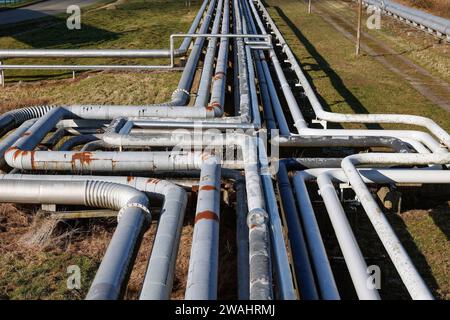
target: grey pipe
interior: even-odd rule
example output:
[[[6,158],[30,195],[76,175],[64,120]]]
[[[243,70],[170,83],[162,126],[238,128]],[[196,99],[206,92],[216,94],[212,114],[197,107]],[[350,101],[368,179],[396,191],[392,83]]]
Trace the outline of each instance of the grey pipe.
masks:
[[[217,300],[218,265],[219,245],[220,194],[220,185],[221,167],[214,155],[204,159],[201,171],[193,237],[185,298],[187,300]]]
[[[370,220],[407,288],[413,299],[433,299],[432,295],[417,271],[407,253],[381,210],[373,198],[370,192],[355,167],[356,165],[377,163],[390,164],[412,165],[423,164],[450,164],[450,154],[378,154],[374,153],[365,155],[353,155],[346,158],[342,161],[342,167],[348,178],[351,185],[361,202]]]
[[[91,181],[67,181],[49,180],[45,181],[27,180],[9,180],[1,179],[0,183],[2,191],[0,201],[5,202],[28,203],[43,203],[76,204],[114,209],[119,211],[120,220],[91,286],[86,299],[117,299],[121,293],[134,258],[134,254],[145,226],[151,221],[150,212],[148,208],[148,199],[144,194],[130,187],[107,182]]]
[[[59,175],[29,175],[9,174],[7,175],[0,175],[0,182],[2,179],[13,180],[39,180],[77,181],[92,180],[125,185],[136,189],[146,193],[151,197],[155,195],[164,199],[159,220],[158,229],[155,238],[140,296],[140,300],[154,300],[169,299],[173,281],[173,277],[181,232],[187,200],[187,194],[183,189],[167,181],[151,178],[128,176],[81,176]]]
[[[171,50],[165,49],[127,50],[123,49],[99,49],[95,50],[87,49],[24,49],[18,50],[4,49],[0,51],[0,58],[81,58],[169,58],[171,55]],[[199,25],[209,0],[204,0],[188,32],[193,34]],[[192,39],[191,37],[185,37],[179,48],[174,50],[173,54],[176,58],[185,55]]]

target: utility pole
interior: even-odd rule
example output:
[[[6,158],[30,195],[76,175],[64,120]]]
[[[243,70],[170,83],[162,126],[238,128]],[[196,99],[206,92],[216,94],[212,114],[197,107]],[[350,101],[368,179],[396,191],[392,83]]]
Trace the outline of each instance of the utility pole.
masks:
[[[312,10],[312,0],[309,0],[308,7],[308,13],[311,14]]]
[[[361,39],[361,35],[362,17],[362,0],[359,0],[358,9],[358,19],[357,34],[356,53],[357,57],[360,53]]]

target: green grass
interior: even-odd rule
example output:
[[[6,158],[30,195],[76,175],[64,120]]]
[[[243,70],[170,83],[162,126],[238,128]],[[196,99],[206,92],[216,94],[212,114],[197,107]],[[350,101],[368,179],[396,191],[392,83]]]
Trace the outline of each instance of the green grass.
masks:
[[[156,0],[131,0],[120,5],[114,10],[98,9],[99,5],[83,10],[81,21],[82,23],[81,30],[68,30],[66,26],[65,14],[59,17],[50,17],[9,27],[2,27],[0,31],[0,47],[15,49],[38,48],[61,49],[69,48],[98,49],[102,48],[125,49],[136,49],[169,48],[169,34],[187,31],[198,9],[198,2],[193,3],[190,9],[185,7],[175,0],[166,1]],[[129,64],[169,64],[168,59],[93,59],[88,61],[80,59],[4,59],[4,64],[71,64],[78,63],[97,64],[119,62]],[[60,71],[20,71],[12,70],[6,72],[7,81],[25,81],[43,79],[49,75],[60,77],[67,77],[69,73]]]
[[[312,81],[325,105],[335,112],[352,113],[391,113],[414,114],[432,118],[446,130],[450,130],[450,119],[448,112],[435,105],[414,89],[407,81],[388,70],[382,65],[371,57],[366,55],[359,57],[355,56],[355,44],[341,34],[317,14],[307,15],[307,7],[302,1],[294,0],[272,0],[267,2],[269,11],[305,70],[312,79]],[[383,125],[382,128],[400,128],[407,129],[413,127],[406,125]],[[355,124],[344,124],[343,127],[350,128],[360,128],[366,126]]]
[[[44,252],[32,255],[33,260],[23,253],[12,252],[4,254],[0,258],[0,299],[28,300],[49,299],[55,300],[74,299],[83,299],[86,293],[98,267],[98,263],[88,257],[66,253],[57,254]],[[67,279],[69,275],[66,268],[71,265],[76,265],[80,267],[81,275],[81,289],[77,290],[69,290],[67,287]]]
[[[177,1],[143,0],[130,0],[113,10],[91,8],[82,14],[82,29],[78,31],[68,31],[64,21],[59,18],[44,18],[43,20],[31,22],[11,28],[3,28],[0,32],[0,48],[91,48],[119,48],[126,49],[169,48],[169,34],[187,31],[198,9],[199,2],[193,2],[190,9],[186,8]],[[56,104],[81,103],[141,104],[164,102],[176,87],[180,74],[179,72],[116,72],[84,73],[74,81],[65,78],[71,77],[72,72],[40,70],[16,71],[6,71],[7,88],[0,90],[0,109],[7,110],[26,105],[46,103]],[[168,59],[86,59],[6,59],[5,63],[49,64],[61,63],[65,64],[78,63],[94,64],[111,63],[134,64],[169,64]],[[55,80],[66,79],[62,81]]]

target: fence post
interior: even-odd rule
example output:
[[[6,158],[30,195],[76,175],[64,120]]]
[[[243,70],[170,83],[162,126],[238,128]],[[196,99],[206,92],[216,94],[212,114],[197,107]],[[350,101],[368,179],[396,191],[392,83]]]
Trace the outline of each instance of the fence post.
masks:
[[[356,53],[357,57],[360,53],[361,39],[361,35],[362,17],[362,0],[359,0],[358,9],[358,17],[357,34]]]

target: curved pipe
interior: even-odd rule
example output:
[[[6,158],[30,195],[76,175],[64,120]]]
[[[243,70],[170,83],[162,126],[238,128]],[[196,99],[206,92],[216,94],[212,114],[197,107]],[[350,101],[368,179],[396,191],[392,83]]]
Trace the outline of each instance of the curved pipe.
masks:
[[[450,163],[450,154],[381,154],[373,153],[371,154],[361,154],[349,156],[342,161],[342,167],[351,185],[361,202],[370,220],[407,288],[413,299],[433,299],[432,295],[414,266],[412,262],[383,213],[373,198],[372,195],[359,174],[355,166],[362,164],[389,164],[410,165],[433,164],[440,164],[445,165]]]
[[[4,179],[13,180],[41,180],[76,181],[93,180],[125,185],[136,189],[146,193],[150,196],[164,197],[164,199],[159,220],[158,227],[149,261],[140,296],[140,300],[165,300],[170,298],[170,294],[172,289],[173,277],[184,215],[187,203],[187,193],[180,187],[167,181],[152,178],[128,176],[96,176],[62,175],[38,175],[9,174],[5,175],[0,175],[0,180]]]
[[[431,119],[420,116],[393,114],[343,114],[328,112],[324,110],[309,82],[303,72],[295,57],[278,28],[268,13],[265,7],[260,0],[256,0],[257,5],[263,11],[263,16],[267,21],[273,31],[281,46],[283,51],[287,56],[288,60],[298,79],[318,119],[334,122],[345,123],[345,122],[368,123],[401,123],[421,126],[428,129],[434,135],[446,146],[450,149],[450,135]],[[292,93],[284,77],[281,72],[277,72],[285,94],[296,126],[300,131],[307,126],[299,110],[298,104],[296,103],[295,98],[291,100]],[[281,68],[277,59],[274,50],[271,54],[272,61],[276,69]],[[249,1],[250,5],[254,7],[253,1]],[[256,13],[256,19],[260,18]]]
[[[134,254],[140,241],[140,237],[145,227],[150,221],[151,217],[148,208],[148,199],[144,194],[133,188],[113,183],[97,181],[72,181],[50,180],[45,181],[29,180],[11,180],[1,179],[0,184],[2,191],[0,198],[1,202],[77,204],[96,207],[108,208],[119,210],[119,216],[121,217],[88,293],[86,299],[117,299],[120,295],[127,278],[134,259]]]

